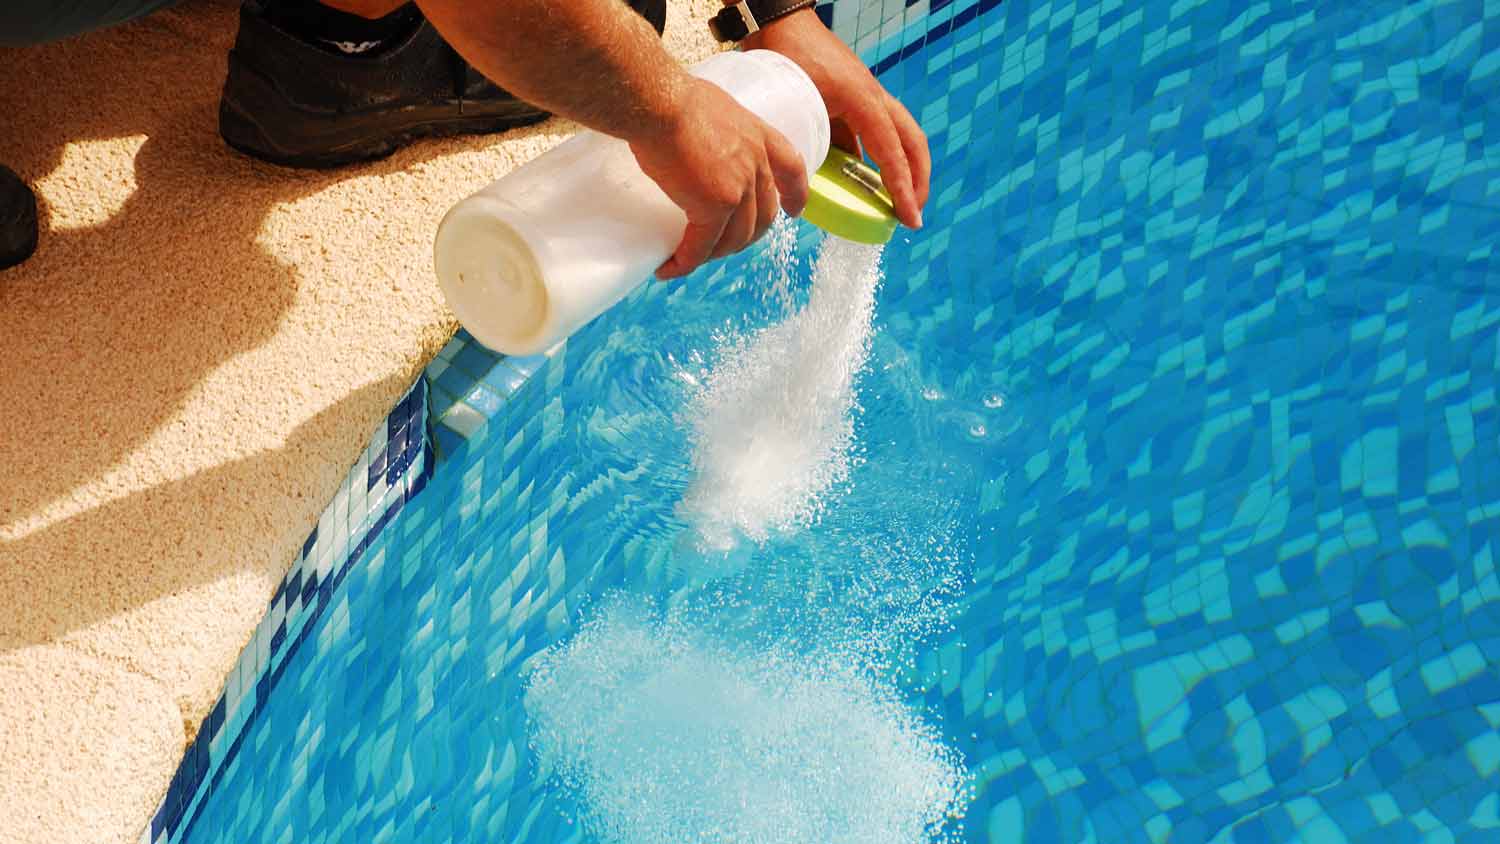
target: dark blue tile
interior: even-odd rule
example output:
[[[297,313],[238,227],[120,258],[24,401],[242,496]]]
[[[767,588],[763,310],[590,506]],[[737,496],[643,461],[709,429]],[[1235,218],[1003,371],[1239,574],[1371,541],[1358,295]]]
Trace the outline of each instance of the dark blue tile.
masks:
[[[301,589],[304,573],[303,569],[299,568],[292,571],[284,583],[283,589],[286,596],[288,606],[300,596]],[[310,567],[308,571],[313,571]]]
[[[202,732],[212,739],[219,733],[225,723],[227,703],[225,698],[221,696],[214,708],[210,713],[205,722],[205,728]]]
[[[370,461],[367,472],[366,485],[366,491],[374,489],[377,484],[384,478],[386,469],[387,451],[383,450]]]
[[[305,609],[309,609],[312,607],[311,600],[313,595],[319,587],[318,574],[316,570],[311,569],[307,571],[305,580],[302,581],[301,588],[301,596],[302,604]]]

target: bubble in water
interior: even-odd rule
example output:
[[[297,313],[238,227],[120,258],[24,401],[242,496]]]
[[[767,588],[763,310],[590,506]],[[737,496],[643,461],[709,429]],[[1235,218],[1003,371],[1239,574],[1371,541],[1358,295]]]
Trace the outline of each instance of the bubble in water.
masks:
[[[740,557],[726,566],[716,553],[696,552],[682,570],[693,573],[669,599],[675,620],[782,649],[816,647],[842,654],[844,659],[881,675],[912,658],[921,642],[953,630],[951,622],[974,560],[947,489],[907,464],[891,461],[872,470],[912,482],[912,489],[896,503],[888,494],[861,488],[867,485],[886,491],[890,485],[866,474],[827,513],[818,531],[799,534],[794,544],[785,542],[763,547],[742,545],[727,554]]]
[[[762,542],[773,531],[810,523],[818,513],[824,495],[847,476],[850,466],[856,379],[868,360],[881,249],[828,237],[815,260],[809,304],[789,318],[743,339],[728,339],[720,349],[719,361],[689,404],[685,417],[691,429],[693,478],[679,510],[695,526],[706,547],[730,548],[740,534]]]
[[[983,403],[986,408],[993,409],[999,409],[1005,404],[1005,397],[1001,394],[996,392],[986,395],[983,400]]]
[[[732,644],[615,602],[584,625],[572,640],[543,652],[530,676],[523,701],[532,726],[531,745],[543,770],[553,773],[577,802],[583,827],[602,844],[678,844],[683,841],[745,844],[921,844],[952,833],[944,826],[960,818],[968,795],[962,765],[933,728],[900,703],[893,688],[854,667],[838,654],[804,655]]]
[[[970,437],[977,440],[981,440],[985,438],[987,434],[987,429],[985,425],[977,423],[969,426],[968,433]]]
[[[928,401],[936,401],[942,399],[944,395],[941,390],[934,387],[927,387],[922,390],[921,394],[922,398]]]

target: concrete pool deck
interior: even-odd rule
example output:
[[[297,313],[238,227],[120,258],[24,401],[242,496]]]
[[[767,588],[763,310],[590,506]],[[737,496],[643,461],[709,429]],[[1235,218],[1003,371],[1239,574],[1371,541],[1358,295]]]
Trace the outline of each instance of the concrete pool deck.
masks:
[[[331,172],[291,171],[256,163],[227,149],[217,135],[215,114],[238,4],[194,1],[123,28],[38,48],[0,52],[0,113],[7,115],[0,156],[37,190],[43,232],[37,256],[0,276],[0,584],[8,606],[0,616],[0,820],[9,842],[133,842],[161,798],[183,751],[320,512],[386,412],[456,327],[432,277],[430,239],[449,205],[565,137],[573,128],[558,120],[502,136],[419,143],[382,162]],[[715,50],[703,24],[719,0],[671,0],[666,41],[674,55],[691,62]]]

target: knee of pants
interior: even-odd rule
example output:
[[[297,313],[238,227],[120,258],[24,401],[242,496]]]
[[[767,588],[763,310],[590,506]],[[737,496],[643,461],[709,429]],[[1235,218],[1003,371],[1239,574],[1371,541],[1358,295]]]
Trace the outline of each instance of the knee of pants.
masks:
[[[0,12],[0,47],[7,48],[23,47],[43,43],[62,37],[70,33],[52,36],[54,28],[48,14],[44,12],[35,16],[25,17],[10,9]]]
[[[127,22],[172,4],[175,0],[0,0],[0,47],[22,47],[46,43]]]

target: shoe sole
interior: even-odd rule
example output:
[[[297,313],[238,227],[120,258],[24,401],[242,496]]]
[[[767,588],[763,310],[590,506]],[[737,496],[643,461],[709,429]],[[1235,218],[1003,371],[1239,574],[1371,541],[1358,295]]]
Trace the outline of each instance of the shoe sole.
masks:
[[[265,77],[230,56],[233,66],[220,105],[220,133],[229,146],[257,159],[283,166],[307,169],[327,169],[384,158],[416,139],[494,133],[539,123],[551,115],[519,100],[493,102],[456,100],[343,113],[309,111],[289,103]]]

